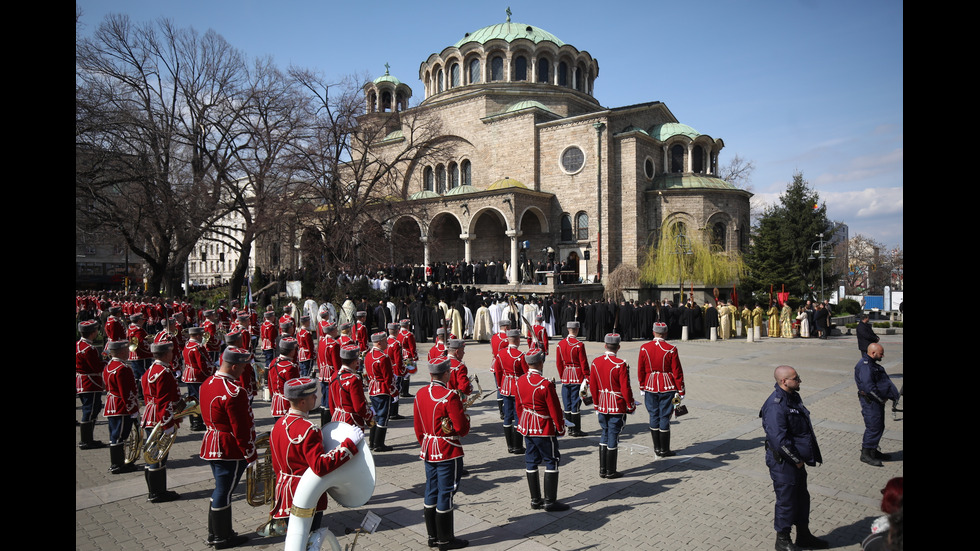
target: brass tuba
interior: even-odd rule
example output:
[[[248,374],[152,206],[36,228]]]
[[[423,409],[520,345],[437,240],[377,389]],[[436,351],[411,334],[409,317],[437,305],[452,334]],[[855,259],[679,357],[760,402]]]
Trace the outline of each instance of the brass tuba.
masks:
[[[124,442],[125,464],[131,464],[137,462],[142,452],[144,443],[144,433],[141,427],[137,427],[138,423],[134,423],[129,435]]]
[[[485,397],[481,384],[477,375],[473,375],[470,379],[471,382],[476,384],[477,390],[472,392],[463,403],[463,408],[462,406],[463,412],[477,401]],[[440,425],[443,434],[448,435],[454,433],[454,428],[451,419],[447,416],[441,418]]]
[[[163,422],[158,422],[152,429],[143,446],[143,455],[145,462],[149,464],[158,463],[161,459],[167,455],[176,438],[177,432],[177,427],[169,434],[164,431]],[[197,398],[188,396],[184,400],[184,404],[182,408],[174,413],[174,420],[190,415],[201,415],[200,405]]]
[[[246,473],[246,499],[249,505],[256,507],[269,503],[274,499],[275,479],[275,472],[272,466],[270,432],[263,432],[256,437],[256,448],[266,448],[263,452],[259,453],[255,462],[249,464]]]
[[[310,529],[320,495],[325,491],[341,505],[348,508],[361,507],[369,501],[374,492],[376,481],[376,475],[373,456],[364,439],[357,446],[359,451],[345,463],[322,477],[317,476],[310,468],[303,475],[295,490],[284,547],[286,551],[305,551],[310,537]],[[322,430],[324,451],[331,450],[351,436],[354,429],[348,423],[332,422],[325,425]],[[340,549],[335,537],[327,529],[325,537],[332,549]],[[325,529],[316,532],[321,534]]]

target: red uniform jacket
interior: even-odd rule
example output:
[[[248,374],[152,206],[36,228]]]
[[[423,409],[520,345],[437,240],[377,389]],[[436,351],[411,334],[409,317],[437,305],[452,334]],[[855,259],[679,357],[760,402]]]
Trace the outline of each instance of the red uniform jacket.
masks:
[[[273,467],[277,475],[273,513],[274,518],[288,518],[297,486],[303,474],[309,469],[321,477],[334,470],[345,463],[358,452],[358,448],[349,438],[335,448],[329,451],[323,449],[322,433],[318,427],[304,417],[302,413],[291,409],[286,415],[277,420],[270,434],[270,448]],[[319,499],[316,510],[323,511],[327,509],[327,496],[325,492]]]
[[[365,370],[369,380],[369,396],[391,395],[393,387],[393,370],[390,358],[385,351],[373,347],[367,354],[364,359]]]
[[[391,362],[392,371],[394,376],[399,377],[403,377],[405,374],[405,367],[403,358],[404,352],[400,343],[397,337],[388,336],[387,339],[387,347],[385,351]]]
[[[214,352],[220,350],[220,344],[217,337],[217,327],[211,320],[205,320],[201,325],[205,332],[209,334],[208,341],[206,345],[206,350],[209,352]]]
[[[417,439],[421,447],[420,458],[429,462],[438,462],[456,459],[464,455],[459,438],[468,434],[470,427],[469,418],[464,412],[459,396],[440,382],[434,381],[428,386],[418,391],[414,400],[414,427]],[[442,431],[442,419],[446,417],[450,418],[453,428],[449,435]]]
[[[517,431],[525,436],[538,437],[559,436],[565,434],[563,411],[554,384],[549,380],[544,378],[539,371],[532,370],[518,379],[515,403],[518,421]]]
[[[353,328],[353,339],[360,349],[363,354],[368,350],[369,343],[367,329],[365,325],[360,322],[356,322]]]
[[[428,361],[430,364],[435,362],[436,359],[446,355],[446,345],[441,342],[437,342],[428,352]]]
[[[528,366],[523,353],[516,346],[509,346],[501,351],[496,357],[496,366],[492,370],[495,376],[497,386],[502,396],[515,396],[517,379],[525,374],[528,370]]]
[[[182,380],[186,383],[202,383],[213,374],[213,369],[209,362],[209,358],[200,342],[190,340],[185,347],[182,354],[184,361],[184,368],[182,372]]]
[[[100,353],[94,347],[91,342],[85,339],[80,339],[76,344],[76,393],[85,393],[100,392],[104,391],[103,376],[104,364],[101,359]]]
[[[543,351],[546,357],[549,352],[549,345],[547,332],[547,328],[542,325],[533,325],[531,330],[533,330],[534,334],[538,339],[540,343],[540,347]],[[529,336],[527,339],[528,348],[534,348],[534,340]]]
[[[472,384],[468,375],[468,368],[463,361],[457,359],[454,357],[450,357],[450,378],[448,386],[451,389],[459,392],[462,398],[473,392]]]
[[[272,364],[268,372],[268,379],[269,389],[273,394],[271,402],[271,413],[273,417],[279,417],[286,414],[289,409],[289,403],[284,396],[284,386],[286,382],[292,379],[300,377],[298,366],[287,357],[283,356],[279,356]]]
[[[398,339],[402,347],[403,353],[403,358],[414,362],[418,360],[417,346],[414,334],[405,329],[401,329],[398,335]]]
[[[146,404],[142,419],[142,426],[146,428],[153,428],[158,422],[162,422],[164,430],[175,426],[174,413],[174,403],[180,400],[180,396],[178,384],[171,367],[158,361],[154,361],[150,368],[144,373],[141,383]]]
[[[329,405],[331,409],[332,421],[344,422],[363,428],[369,423],[373,416],[368,409],[360,376],[353,372],[343,365],[329,387]]]
[[[610,414],[617,414],[632,413],[636,408],[631,389],[629,378],[629,367],[627,363],[612,353],[607,351],[604,355],[596,358],[592,363],[589,381],[595,401],[595,409],[597,413]]]
[[[137,339],[139,343],[136,350],[130,351],[129,360],[138,360],[153,357],[145,340],[148,335],[143,328],[135,324],[130,324],[127,333],[127,339],[131,341],[135,338]]]
[[[297,332],[296,338],[298,345],[298,357],[297,361],[302,362],[310,360],[314,358],[313,352],[314,348],[314,342],[312,333],[306,329],[301,327]]]
[[[128,363],[117,359],[111,359],[103,370],[103,380],[107,394],[103,415],[107,417],[133,415],[139,411],[137,384],[134,373]]]
[[[590,370],[584,343],[571,335],[559,342],[556,348],[556,358],[557,370],[562,383],[569,384],[580,384],[588,379]]]
[[[678,392],[682,397],[685,392],[682,369],[676,347],[667,343],[664,339],[655,339],[642,346],[639,353],[638,368],[638,376],[641,389],[648,392],[660,393],[665,392]]]
[[[260,348],[263,350],[275,349],[275,343],[278,332],[277,326],[272,321],[264,321],[260,329]]]
[[[200,454],[203,460],[245,460],[250,463],[256,460],[257,454],[255,443],[254,417],[246,393],[231,376],[219,371],[203,384],[200,393],[202,418],[207,428],[202,443]]]
[[[318,341],[317,366],[319,370],[320,378],[329,384],[333,379],[341,364],[340,357],[340,342],[327,334]]]

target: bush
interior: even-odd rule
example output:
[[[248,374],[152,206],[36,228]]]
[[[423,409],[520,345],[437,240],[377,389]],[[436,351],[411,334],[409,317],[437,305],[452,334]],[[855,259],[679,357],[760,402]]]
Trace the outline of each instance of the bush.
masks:
[[[887,322],[874,322],[873,325],[874,328],[889,328],[891,327],[891,323],[886,321]]]
[[[838,309],[841,315],[858,315],[861,311],[861,307],[859,302],[853,299],[847,298],[839,300]]]
[[[895,321],[891,323],[892,327],[900,328],[903,327],[903,322],[899,321]]]
[[[849,329],[856,329],[858,323],[854,322],[850,323],[845,324],[845,328],[846,327]]]

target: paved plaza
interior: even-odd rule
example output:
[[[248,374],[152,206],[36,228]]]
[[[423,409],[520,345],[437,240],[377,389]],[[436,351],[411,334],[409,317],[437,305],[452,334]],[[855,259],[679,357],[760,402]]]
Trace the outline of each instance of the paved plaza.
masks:
[[[462,439],[469,476],[463,479],[455,499],[455,534],[470,541],[470,549],[526,551],[607,549],[772,550],[774,491],[765,464],[759,408],[773,390],[773,368],[784,363],[796,367],[801,377],[801,396],[810,411],[825,463],[808,469],[812,533],[829,540],[833,549],[856,550],[879,512],[880,490],[889,478],[904,475],[903,419],[888,412],[881,450],[894,456],[879,469],[859,462],[863,426],[852,370],[860,356],[854,335],[824,339],[781,339],[671,342],[678,346],[684,371],[690,414],[671,424],[671,445],[677,457],[656,459],[636,379],[636,361],[641,342],[625,342],[619,355],[630,363],[633,389],[640,406],[628,420],[620,442],[619,469],[625,477],[608,481],[598,477],[598,422],[591,409],[582,417],[586,438],[562,437],[559,500],[571,505],[570,511],[554,513],[531,510],[522,456],[508,455],[494,398],[490,397],[470,408],[472,430]],[[198,457],[202,433],[191,433],[184,422],[168,463],[169,488],[180,493],[182,500],[156,505],[147,503],[143,471],[122,475],[108,475],[109,449],[76,451],[76,550],[205,550],[207,512],[213,481],[208,465]],[[377,484],[372,500],[362,508],[345,509],[332,501],[324,522],[345,546],[354,539],[344,530],[356,528],[369,510],[383,518],[376,532],[358,537],[356,550],[428,550],[422,516],[423,468],[410,418],[390,423],[387,442],[395,451],[376,454]],[[268,508],[248,506],[244,499],[244,478],[233,498],[233,526],[239,533],[252,531],[267,519]],[[898,387],[903,386],[904,338],[899,334],[880,337],[886,352],[883,365]],[[487,391],[494,387],[489,369],[489,344],[468,344],[465,361]],[[257,431],[268,431],[273,426],[268,402],[254,402]],[[282,549],[284,538],[259,538],[253,535],[242,549]],[[102,417],[94,430],[96,438],[108,443],[108,428]],[[410,388],[413,395],[429,378],[420,371]],[[602,351],[601,343],[587,343],[590,360]],[[552,356],[545,364],[545,377],[557,377]],[[400,414],[411,415],[411,399],[403,399]],[[419,345],[421,356],[432,343]]]

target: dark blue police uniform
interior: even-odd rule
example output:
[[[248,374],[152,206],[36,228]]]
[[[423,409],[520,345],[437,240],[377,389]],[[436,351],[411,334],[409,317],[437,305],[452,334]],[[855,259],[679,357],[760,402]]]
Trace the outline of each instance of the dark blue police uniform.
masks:
[[[785,391],[777,384],[774,391],[763,405],[760,414],[766,437],[766,463],[769,468],[776,496],[774,527],[777,532],[789,532],[792,526],[796,525],[799,533],[808,532],[810,505],[810,496],[807,489],[807,475],[805,465],[814,466],[823,461],[813,431],[808,411],[804,406],[798,392]],[[802,462],[805,466],[797,467]]]
[[[865,353],[856,365],[854,375],[865,425],[862,447],[866,449],[877,449],[884,430],[884,409],[886,400],[898,400],[899,394],[897,387],[893,384],[882,366],[875,360]]]

